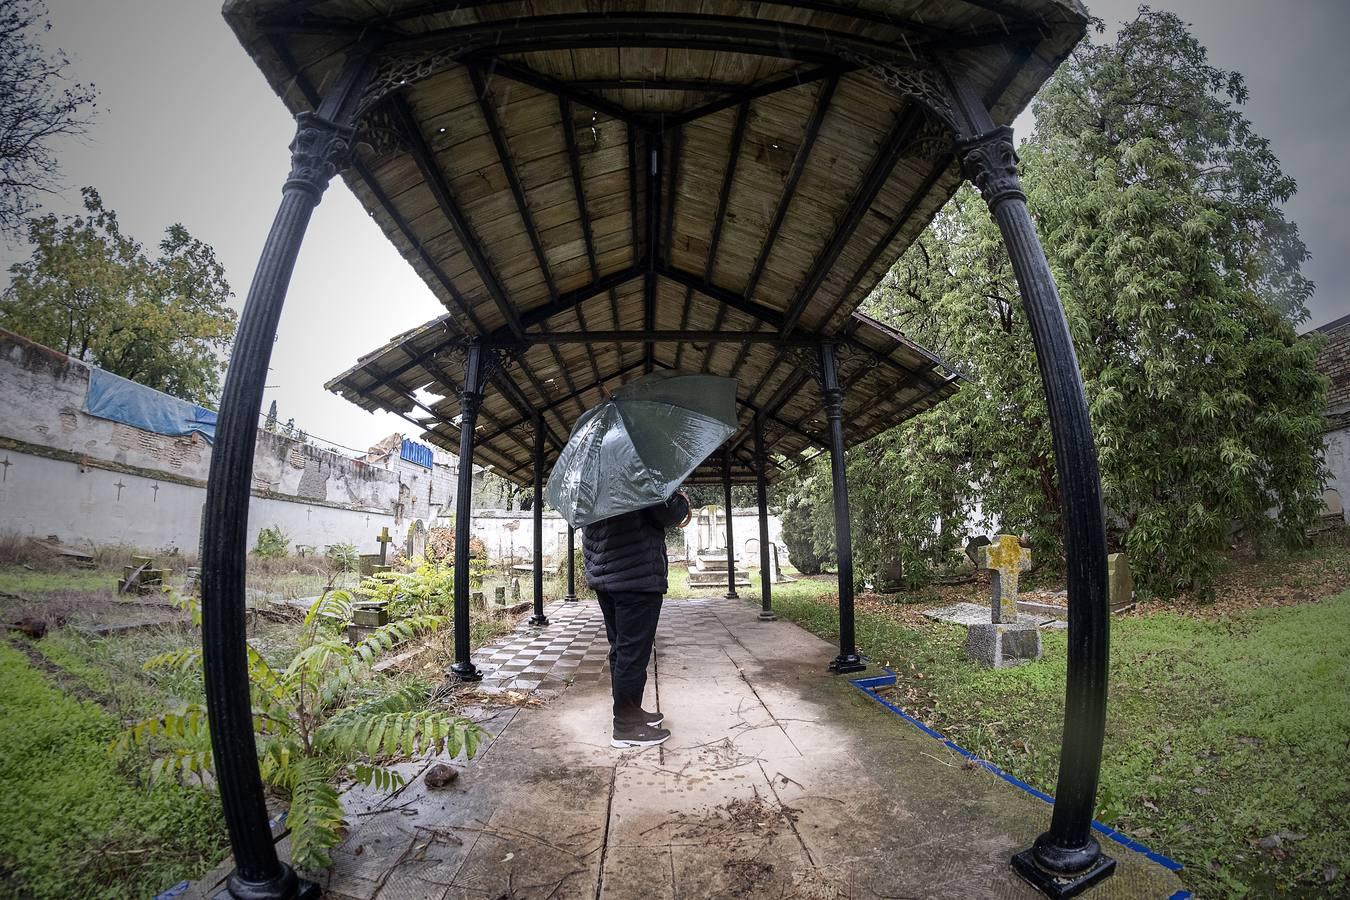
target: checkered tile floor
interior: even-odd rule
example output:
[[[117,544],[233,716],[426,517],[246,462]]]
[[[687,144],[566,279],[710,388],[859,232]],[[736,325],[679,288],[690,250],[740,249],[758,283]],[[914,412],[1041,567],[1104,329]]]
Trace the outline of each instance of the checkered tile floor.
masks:
[[[483,689],[560,690],[568,683],[608,680],[608,649],[602,612],[595,600],[576,602],[555,601],[544,608],[550,625],[536,628],[523,619],[514,632],[497,643],[480,648],[472,659],[484,674]],[[722,658],[722,645],[731,639],[716,611],[721,607],[744,605],[742,601],[719,599],[665,600],[656,640],[656,656],[675,652],[683,659]]]
[[[530,626],[527,618],[509,635],[496,644],[480,648],[472,659],[484,674],[483,688],[532,690],[537,688],[559,690],[570,682],[594,680],[608,677],[608,643],[605,637],[603,616],[597,603],[590,601],[571,602],[555,601],[544,609],[550,624],[542,627]]]

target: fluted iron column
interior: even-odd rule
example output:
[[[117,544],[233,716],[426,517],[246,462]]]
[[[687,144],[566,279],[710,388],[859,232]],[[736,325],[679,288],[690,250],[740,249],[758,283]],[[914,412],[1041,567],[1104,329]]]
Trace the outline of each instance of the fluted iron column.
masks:
[[[528,624],[540,627],[549,625],[549,619],[544,615],[543,598],[543,479],[544,457],[544,424],[542,419],[536,419],[533,460],[534,466],[533,491],[533,522],[534,528],[533,551],[534,558],[533,573],[533,595],[534,613]]]
[[[722,477],[724,493],[725,511],[725,528],[727,567],[728,571],[726,599],[740,599],[736,589],[736,564],[733,525],[732,487],[730,476],[730,451],[724,450],[722,454]]]
[[[235,337],[226,376],[207,486],[202,535],[202,640],[204,685],[217,782],[235,866],[222,896],[253,900],[289,900],[319,896],[318,886],[303,880],[278,858],[272,836],[257,757],[247,659],[245,594],[248,517],[258,416],[277,327],[294,266],[314,208],[349,152],[352,136],[350,102],[367,77],[364,59],[350,62],[317,112],[297,115],[297,131],[291,144],[292,166],[282,190],[282,200],[265,241]]]
[[[843,392],[839,380],[834,346],[827,342],[820,345],[820,374],[829,433],[839,596],[839,654],[830,664],[830,670],[837,673],[862,672],[866,667],[856,650],[854,610],[854,588],[850,515],[847,492],[845,444],[842,421],[843,411]]]
[[[477,416],[483,399],[482,391],[485,350],[474,342],[465,347],[463,387],[460,394],[461,411],[455,527],[454,600],[454,636],[456,661],[451,666],[451,675],[462,681],[479,681],[483,676],[471,660],[470,631],[470,558],[473,454]]]
[[[578,598],[575,589],[575,573],[574,569],[575,547],[575,529],[569,524],[567,531],[567,558],[566,565],[567,591],[564,602],[577,602]]]
[[[762,418],[757,414],[753,421],[755,446],[754,450],[759,532],[759,547],[761,579],[761,610],[758,618],[763,621],[772,621],[777,619],[772,609],[772,576],[770,556],[766,476],[766,469],[768,461],[764,439]]]

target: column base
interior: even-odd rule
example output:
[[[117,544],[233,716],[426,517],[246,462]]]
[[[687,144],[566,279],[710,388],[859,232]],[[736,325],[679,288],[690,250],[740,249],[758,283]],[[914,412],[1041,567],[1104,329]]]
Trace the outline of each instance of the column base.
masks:
[[[215,895],[214,900],[320,900],[322,892],[319,886],[315,883],[298,877],[293,868],[283,863],[281,872],[277,877],[265,882],[244,881],[234,872],[226,880],[224,889]]]
[[[528,624],[532,626],[539,627],[548,626],[550,623],[548,618],[542,614],[538,614],[531,617]]]
[[[481,681],[483,677],[482,672],[470,661],[458,662],[451,664],[450,671],[451,676],[460,681],[465,682],[474,682]]]
[[[562,598],[564,602],[574,603],[575,602],[579,602],[578,596],[572,593],[569,593]]]
[[[739,595],[736,591],[732,590],[724,594],[725,599],[732,600],[740,599]]]
[[[1019,876],[1048,897],[1057,898],[1068,898],[1076,896],[1111,875],[1116,867],[1116,860],[1102,853],[1098,844],[1092,837],[1083,848],[1067,851],[1050,845],[1047,834],[1042,834],[1032,848],[1016,854],[1011,859],[1012,867]]]
[[[758,620],[766,622],[776,621],[778,617],[771,610],[762,610],[758,615]]]
[[[829,672],[836,674],[844,674],[864,671],[867,667],[858,654],[854,653],[840,653],[829,665]]]

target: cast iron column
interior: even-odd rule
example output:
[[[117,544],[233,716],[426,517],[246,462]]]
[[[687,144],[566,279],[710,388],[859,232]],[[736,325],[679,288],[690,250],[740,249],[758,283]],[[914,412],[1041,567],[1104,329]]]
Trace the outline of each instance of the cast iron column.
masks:
[[[1097,458],[1083,383],[1070,333],[1053,278],[1020,187],[1011,128],[991,128],[959,145],[963,166],[989,206],[1009,252],[1030,327],[1046,396],[1062,501],[1069,609],[1066,708],[1057,788],[1050,829],[1012,860],[1016,870],[1034,885],[1053,896],[1071,896],[1110,874],[1116,863],[1104,854],[1090,831],[1105,731],[1109,645],[1109,615],[1105,527]]]
[[[820,362],[825,412],[828,420],[836,543],[839,598],[839,631],[840,653],[830,664],[830,670],[837,673],[858,672],[866,668],[856,650],[854,611],[854,588],[850,516],[847,493],[845,448],[842,421],[843,392],[840,386],[833,345],[827,342],[820,345]]]
[[[483,347],[471,342],[466,346],[463,387],[460,394],[461,412],[455,523],[454,602],[454,632],[456,661],[451,665],[451,673],[461,681],[479,681],[483,676],[471,660],[470,633],[470,538],[473,456],[477,415],[482,401]]]
[[[736,570],[733,525],[732,487],[730,477],[730,450],[724,450],[722,456],[722,477],[726,512],[725,521],[726,550],[728,571],[728,588],[725,599],[740,599],[736,589]]]
[[[567,531],[567,559],[566,563],[567,585],[567,591],[564,602],[577,602],[578,598],[575,589],[574,557],[575,553],[575,529],[569,524]]]
[[[528,623],[533,626],[546,626],[550,623],[544,613],[543,604],[543,537],[542,533],[544,444],[544,424],[541,418],[535,420],[533,500],[533,520],[534,528],[533,551],[534,556],[533,577],[533,592],[534,614]]]
[[[301,113],[291,149],[292,167],[253,279],[232,348],[212,454],[203,519],[202,550],[202,639],[204,683],[217,782],[236,867],[226,881],[226,896],[275,900],[319,896],[318,886],[299,880],[294,871],[278,859],[268,818],[256,750],[246,648],[245,591],[249,505],[257,427],[267,369],[287,288],[312,212],[349,149],[353,129],[316,113]],[[350,73],[319,110],[342,121],[345,95],[354,89]]]
[[[764,445],[763,423],[760,416],[756,415],[753,421],[755,445],[754,451],[755,456],[757,502],[758,507],[761,581],[761,597],[762,607],[758,618],[763,621],[774,621],[776,617],[772,610],[772,575],[770,557],[766,477],[767,451]]]

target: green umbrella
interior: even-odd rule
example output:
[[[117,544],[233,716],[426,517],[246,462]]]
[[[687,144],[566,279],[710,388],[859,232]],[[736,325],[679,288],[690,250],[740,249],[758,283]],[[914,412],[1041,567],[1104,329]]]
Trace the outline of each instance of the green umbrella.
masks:
[[[737,430],[736,379],[717,376],[657,371],[620,388],[612,396],[581,416],[550,475],[547,486],[547,501],[575,528],[666,501],[695,468]]]

